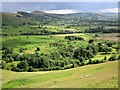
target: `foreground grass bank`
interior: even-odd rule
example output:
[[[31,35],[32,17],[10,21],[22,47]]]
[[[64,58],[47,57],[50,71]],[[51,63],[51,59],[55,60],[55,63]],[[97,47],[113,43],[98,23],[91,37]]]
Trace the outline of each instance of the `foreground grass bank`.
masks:
[[[98,64],[89,65],[76,68],[65,70],[54,71],[50,71],[32,72],[15,72],[4,70],[2,70],[3,82],[3,88],[117,88],[118,86],[118,61],[112,61],[110,62],[109,62]]]

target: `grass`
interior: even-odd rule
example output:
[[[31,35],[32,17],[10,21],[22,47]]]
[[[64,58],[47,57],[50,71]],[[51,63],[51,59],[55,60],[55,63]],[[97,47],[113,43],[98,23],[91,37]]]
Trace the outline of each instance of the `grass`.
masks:
[[[37,35],[39,36],[29,36],[31,35],[27,36],[6,36],[2,38],[2,45],[4,46],[13,47],[15,52],[20,53],[19,50],[19,48],[24,47],[22,48],[26,48],[28,49],[23,52],[26,53],[34,53],[35,49],[38,47],[40,47],[41,50],[40,53],[47,53],[47,54],[52,51],[54,51],[58,48],[53,46],[51,47],[50,48],[50,43],[60,43],[60,42],[65,45],[67,45],[65,46],[71,45],[75,47],[82,46],[84,46],[88,44],[89,39],[94,39],[95,43],[96,44],[100,42],[104,42],[106,40],[110,40],[112,42],[114,41],[112,41],[113,39],[116,43],[117,42],[116,40],[119,39],[115,36],[118,34],[100,34],[100,37],[96,38],[93,38],[94,34],[89,34],[78,33],[74,34],[67,34],[51,35],[43,36]],[[66,41],[64,38],[66,36],[77,36],[82,37],[86,40],[84,41],[69,41],[69,44],[67,39]]]
[[[33,21],[27,18],[20,18],[15,16],[18,14],[6,13],[2,13],[2,23],[9,25],[17,25],[25,23],[33,23]]]
[[[40,49],[40,53],[50,54],[49,53],[49,52],[54,51],[58,48],[54,46],[50,47],[50,43],[60,43],[60,42],[65,45],[67,46],[71,44],[71,46],[72,45],[76,47],[77,45],[77,47],[81,45],[87,45],[87,42],[85,41],[71,41],[69,42],[70,44],[68,44],[68,41],[69,40],[65,40],[64,37],[66,36],[73,35],[71,34],[66,34],[61,35],[54,35],[51,37],[50,35],[46,36],[9,36],[3,37],[2,41],[2,45],[4,46],[13,47],[15,52],[20,53],[19,50],[21,47],[26,48],[28,49],[23,52],[26,53],[34,53],[34,52],[38,46],[39,48],[40,46],[41,51]],[[72,34],[74,35],[81,36],[81,37],[85,35],[79,34]]]
[[[111,61],[113,62],[109,62],[93,65],[89,65],[76,68],[65,70],[54,71],[50,71],[32,72],[15,72],[4,70],[2,70],[3,80],[3,88],[117,88],[118,86],[118,61]]]
[[[45,29],[46,30],[54,32],[65,31],[65,30],[70,31],[74,31],[72,32],[79,31],[83,31],[87,28],[89,27],[87,26],[79,26],[78,28],[79,30],[76,29],[76,27],[66,28],[63,26],[51,26],[47,25],[42,27],[43,28],[38,28],[38,25],[28,26],[30,25],[26,25],[22,26],[16,26],[18,27],[12,26],[4,26],[2,33],[5,34],[11,35],[24,33],[27,32],[32,32],[30,31],[34,32],[38,32]],[[33,27],[35,28],[30,28]]]
[[[99,41],[99,39],[106,40],[114,42],[118,42],[118,39],[120,38],[117,37],[118,33],[114,33],[110,34],[101,34],[101,38],[98,38]]]

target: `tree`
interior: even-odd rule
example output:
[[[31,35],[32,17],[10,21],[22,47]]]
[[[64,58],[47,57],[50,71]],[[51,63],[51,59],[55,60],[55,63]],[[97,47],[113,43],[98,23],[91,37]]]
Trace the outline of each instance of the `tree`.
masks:
[[[82,55],[81,56],[83,49],[84,48],[80,47],[78,48],[74,51],[74,58],[77,59],[81,57]]]
[[[94,37],[101,37],[97,34],[96,33]]]
[[[93,43],[94,41],[95,40],[91,39],[87,42],[89,43]]]
[[[90,58],[94,57],[94,54],[91,52],[93,51],[87,50],[87,54],[86,54],[88,58]]]
[[[61,62],[59,63],[61,63],[61,67],[64,67],[65,66],[65,62],[63,61]]]
[[[35,68],[38,68],[39,64],[38,58],[37,60],[34,56],[33,58],[31,58],[28,62],[29,65]]]
[[[111,51],[111,48],[104,44],[100,45],[98,45],[99,51],[99,52],[103,52],[107,53]]]
[[[20,72],[21,71],[20,68],[15,67],[17,66],[14,66],[10,69],[13,71]]]
[[[113,55],[107,60],[112,61],[117,60],[117,56],[115,55]]]
[[[37,51],[40,51],[40,49],[41,48],[37,47]]]
[[[19,51],[19,52],[23,52],[24,50],[24,48],[20,48]]]
[[[12,70],[11,69],[11,68],[9,64],[3,61],[2,62],[2,69]]]
[[[102,43],[98,43],[98,46],[102,46]]]
[[[10,62],[13,62],[14,60],[11,56],[9,59]]]
[[[21,69],[23,71],[27,71],[28,63],[25,61],[21,61],[21,62],[17,64],[17,67]]]
[[[106,55],[104,58],[105,62],[107,59]]]
[[[79,67],[81,64],[79,60],[75,60],[75,62]]]
[[[108,47],[112,47],[112,43],[110,42],[105,42]]]
[[[85,58],[83,57],[79,57],[79,61],[82,62],[86,61],[85,60]]]
[[[55,64],[54,60],[49,60],[49,63],[50,67],[54,67],[55,65]]]
[[[99,48],[98,47],[98,46],[90,44],[89,44],[86,49],[91,51],[93,54],[97,54]]]
[[[62,58],[61,57],[59,52],[52,52],[50,57],[54,60],[58,59]]]
[[[4,54],[13,54],[13,48],[10,48],[6,47],[4,51]]]
[[[31,66],[28,68],[28,72],[33,72],[34,70],[35,69]]]
[[[120,55],[118,55],[118,60],[120,60]]]
[[[111,48],[107,47],[109,46],[103,45],[102,49],[104,50],[102,51],[107,53],[111,51]]]
[[[89,58],[89,64],[92,64],[93,63],[91,58],[90,60]]]

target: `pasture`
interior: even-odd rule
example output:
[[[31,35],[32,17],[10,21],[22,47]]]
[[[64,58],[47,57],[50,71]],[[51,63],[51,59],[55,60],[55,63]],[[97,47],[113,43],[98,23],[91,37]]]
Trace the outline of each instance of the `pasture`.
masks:
[[[4,70],[2,70],[3,82],[3,88],[118,88],[118,61],[111,61],[113,62],[108,62],[100,64],[93,65],[89,65],[75,68],[66,70],[50,71],[31,72],[15,72]]]

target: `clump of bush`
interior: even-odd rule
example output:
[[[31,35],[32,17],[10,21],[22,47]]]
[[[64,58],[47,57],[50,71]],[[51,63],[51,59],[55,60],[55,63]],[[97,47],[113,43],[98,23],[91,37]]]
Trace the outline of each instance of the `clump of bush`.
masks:
[[[19,50],[19,52],[23,52],[28,49],[26,48],[21,47]]]
[[[66,36],[65,39],[70,40],[84,40],[84,38],[75,36]]]
[[[107,60],[112,61],[114,61],[118,59],[117,56],[118,55],[113,55]]]

